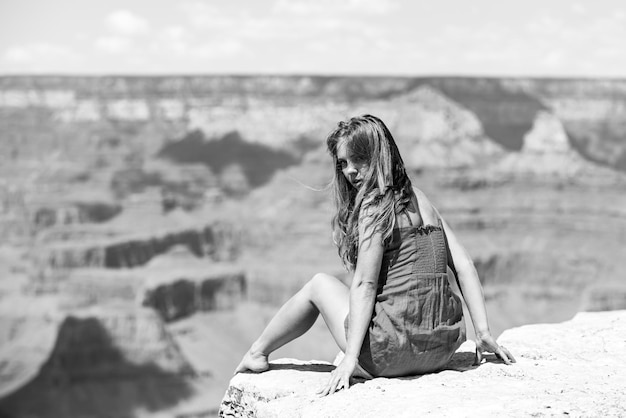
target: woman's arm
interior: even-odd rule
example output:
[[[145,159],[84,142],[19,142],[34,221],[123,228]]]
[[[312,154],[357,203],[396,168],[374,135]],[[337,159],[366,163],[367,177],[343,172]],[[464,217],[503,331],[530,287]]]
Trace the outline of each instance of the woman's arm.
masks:
[[[358,362],[358,358],[362,344],[370,322],[374,306],[378,279],[384,250],[381,233],[377,232],[372,234],[368,224],[368,216],[360,216],[359,225],[359,246],[357,262],[350,290],[349,324],[345,356],[335,370],[331,373],[331,377],[326,387],[322,390],[321,394],[326,395],[341,389],[347,389],[349,385],[349,380],[353,373]]]
[[[483,351],[495,352],[507,365],[515,361],[512,355],[504,348],[498,345],[490,332],[482,287],[476,270],[471,258],[448,224],[421,191],[416,190],[420,209],[427,214],[441,219],[449,250],[456,273],[461,292],[467,306],[475,330],[477,342],[476,361],[480,363]]]
[[[454,233],[445,220],[441,218],[453,263],[457,271],[460,288],[465,301],[473,323],[476,335],[476,364],[481,364],[483,351],[493,352],[507,364],[510,364],[516,361],[512,355],[506,348],[499,346],[491,334],[488,323],[487,315],[482,287],[477,272],[471,259],[465,249],[460,243]]]
[[[465,249],[458,240],[455,234],[445,220],[441,218],[449,249],[456,272],[460,290],[468,308],[477,337],[490,334],[490,332],[482,287],[476,270],[471,258]]]

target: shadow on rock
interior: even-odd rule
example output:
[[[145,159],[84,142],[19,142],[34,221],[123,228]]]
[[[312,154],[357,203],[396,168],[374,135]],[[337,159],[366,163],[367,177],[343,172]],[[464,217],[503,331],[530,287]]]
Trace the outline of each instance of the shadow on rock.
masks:
[[[313,372],[321,372],[323,373],[328,372],[332,372],[335,368],[335,366],[330,364],[305,364],[283,363],[270,363],[270,370],[291,370]]]

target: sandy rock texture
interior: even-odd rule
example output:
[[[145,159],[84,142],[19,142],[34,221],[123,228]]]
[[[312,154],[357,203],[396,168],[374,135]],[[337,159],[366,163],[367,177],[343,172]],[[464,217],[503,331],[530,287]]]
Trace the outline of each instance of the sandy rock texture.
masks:
[[[273,362],[271,370],[261,374],[239,374],[233,378],[222,402],[220,417],[377,417],[384,416],[405,417],[422,416],[453,417],[538,416],[596,416],[611,417],[626,416],[626,399],[623,394],[626,383],[626,311],[580,313],[572,320],[559,324],[544,324],[523,326],[505,331],[498,340],[516,356],[517,363],[508,367],[490,354],[479,367],[473,366],[474,344],[466,341],[445,370],[429,375],[393,379],[379,378],[368,381],[356,380],[350,390],[320,399],[315,392],[326,383],[333,366],[328,363],[284,359]]]

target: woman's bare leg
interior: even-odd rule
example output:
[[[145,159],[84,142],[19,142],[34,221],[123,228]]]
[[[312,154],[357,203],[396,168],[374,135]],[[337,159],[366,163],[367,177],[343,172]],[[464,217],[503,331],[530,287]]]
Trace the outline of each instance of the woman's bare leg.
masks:
[[[316,275],[297,293],[283,305],[248,351],[235,371],[235,373],[247,370],[259,372],[269,369],[268,358],[270,353],[303,334],[312,327],[320,313],[324,319],[333,337],[341,350],[345,352],[346,340],[344,328],[344,322],[349,310],[349,290],[347,286],[335,277],[321,273]]]

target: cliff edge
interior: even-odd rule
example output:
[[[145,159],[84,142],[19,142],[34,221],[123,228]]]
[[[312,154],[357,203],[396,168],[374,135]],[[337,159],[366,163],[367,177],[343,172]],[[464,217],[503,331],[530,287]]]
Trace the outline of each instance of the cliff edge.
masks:
[[[356,380],[349,390],[323,398],[317,396],[315,392],[325,384],[333,367],[328,363],[283,359],[272,362],[270,371],[260,374],[238,374],[232,380],[220,407],[220,417],[368,417],[391,416],[398,417],[431,416],[457,417],[462,416],[596,416],[611,417],[626,416],[626,400],[622,394],[626,384],[626,310],[606,312],[579,313],[572,320],[558,324],[543,324],[523,326],[505,331],[497,340],[514,354],[518,363],[508,367],[491,355],[486,355],[486,362],[477,367],[473,366],[473,342],[464,343],[445,370],[429,375],[393,379],[379,378],[367,381]]]

